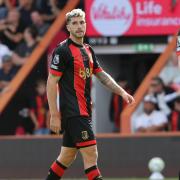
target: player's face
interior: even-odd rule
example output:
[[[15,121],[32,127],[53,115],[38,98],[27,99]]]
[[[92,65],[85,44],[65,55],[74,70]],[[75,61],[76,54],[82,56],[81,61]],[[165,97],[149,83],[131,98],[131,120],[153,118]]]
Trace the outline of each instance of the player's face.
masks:
[[[72,17],[70,21],[67,26],[68,32],[69,30],[70,34],[76,38],[83,38],[85,34],[86,30],[86,23],[84,18],[82,17]]]

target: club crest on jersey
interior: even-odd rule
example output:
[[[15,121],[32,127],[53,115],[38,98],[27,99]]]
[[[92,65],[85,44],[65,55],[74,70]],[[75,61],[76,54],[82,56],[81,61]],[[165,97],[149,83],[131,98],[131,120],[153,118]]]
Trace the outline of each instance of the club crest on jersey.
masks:
[[[88,132],[87,131],[83,131],[81,132],[82,138],[83,140],[87,140],[89,137]]]
[[[53,59],[53,63],[56,64],[60,63],[59,62],[59,56],[60,55],[56,54]]]

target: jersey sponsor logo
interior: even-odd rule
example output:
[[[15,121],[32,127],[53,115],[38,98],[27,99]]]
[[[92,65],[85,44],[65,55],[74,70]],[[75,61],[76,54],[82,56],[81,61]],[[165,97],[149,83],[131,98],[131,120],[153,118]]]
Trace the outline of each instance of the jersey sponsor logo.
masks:
[[[89,137],[89,135],[87,131],[82,131],[81,134],[83,140],[87,140]]]
[[[59,62],[59,56],[60,55],[56,54],[53,59],[53,63],[56,64],[60,63]]]
[[[86,79],[91,77],[92,75],[92,70],[93,72],[92,68],[87,68],[81,69],[80,67],[79,72],[79,76],[85,80]]]
[[[58,66],[51,64],[50,68],[51,67],[53,69],[54,69],[58,70]]]

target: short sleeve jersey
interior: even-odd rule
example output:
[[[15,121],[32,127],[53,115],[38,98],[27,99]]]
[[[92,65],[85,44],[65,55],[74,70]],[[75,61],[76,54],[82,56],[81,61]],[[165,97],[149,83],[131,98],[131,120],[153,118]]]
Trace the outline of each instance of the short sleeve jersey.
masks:
[[[60,110],[63,118],[66,118],[78,116],[84,116],[91,117],[91,108],[92,104],[91,99],[91,95],[92,75],[102,71],[102,69],[99,64],[96,56],[92,48],[87,44],[82,45],[77,44],[70,39],[66,39],[66,40],[59,44],[55,49],[52,55],[52,60],[51,60],[49,72],[54,75],[61,76],[59,81],[60,99]]]

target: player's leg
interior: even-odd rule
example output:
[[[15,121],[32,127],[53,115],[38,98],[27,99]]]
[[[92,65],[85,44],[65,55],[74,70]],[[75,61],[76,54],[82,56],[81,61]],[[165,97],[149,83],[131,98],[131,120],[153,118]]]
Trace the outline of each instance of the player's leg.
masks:
[[[61,147],[61,151],[57,159],[52,165],[49,171],[49,172],[48,176],[46,180],[60,180],[63,175],[65,171],[72,163],[75,159],[78,151],[70,136],[68,132],[68,130],[66,130],[63,135],[63,146]]]
[[[77,150],[76,148],[62,147],[61,146],[61,151],[56,161],[52,164],[47,177],[46,180],[57,180],[61,179],[61,178],[63,175],[65,171],[72,163],[75,159],[77,154]]]
[[[97,147],[96,145],[92,145],[94,146],[82,147],[81,146],[80,151],[82,155],[83,159],[85,172],[88,178],[88,180],[101,180],[102,178],[101,174],[98,168],[97,163],[98,154]]]
[[[80,148],[80,152],[82,156],[84,165],[84,168],[87,169],[95,165],[97,165],[97,160],[98,156],[97,147],[96,145],[92,145],[94,146],[84,147]]]
[[[71,135],[77,148],[81,150],[80,151],[82,155],[84,163],[85,172],[89,180],[102,179],[101,176],[100,172],[97,166],[97,160],[98,154],[97,150],[96,141],[92,128],[92,121],[90,118],[82,117],[77,117],[69,120],[71,127]]]
[[[61,149],[61,151],[57,159],[58,162],[61,162],[64,166],[69,167],[73,162],[76,158],[77,152],[78,152],[77,148],[65,147],[62,146]]]

